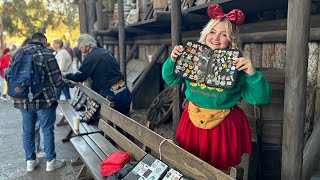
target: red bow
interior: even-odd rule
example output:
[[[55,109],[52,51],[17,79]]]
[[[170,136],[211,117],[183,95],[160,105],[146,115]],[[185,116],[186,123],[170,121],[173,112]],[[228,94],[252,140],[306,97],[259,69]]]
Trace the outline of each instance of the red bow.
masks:
[[[243,12],[239,9],[234,9],[227,14],[224,14],[223,10],[221,6],[217,4],[213,4],[209,6],[207,10],[208,16],[213,19],[217,19],[225,17],[231,22],[237,25],[241,25],[244,21],[245,20],[245,16]]]

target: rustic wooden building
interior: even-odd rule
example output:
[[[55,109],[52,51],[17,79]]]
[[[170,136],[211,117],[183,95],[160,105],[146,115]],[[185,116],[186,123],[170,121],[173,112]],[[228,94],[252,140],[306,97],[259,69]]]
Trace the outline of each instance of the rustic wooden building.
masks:
[[[88,33],[94,36],[102,46],[112,52],[120,63],[121,71],[127,75],[127,83],[134,96],[133,108],[148,108],[152,102],[166,87],[161,77],[161,67],[163,63],[170,54],[173,45],[184,43],[187,40],[198,40],[202,27],[210,20],[206,13],[208,5],[219,3],[227,12],[235,8],[243,10],[246,16],[245,24],[239,28],[244,56],[250,56],[256,68],[261,68],[273,87],[273,96],[270,104],[263,106],[250,106],[244,102],[240,105],[245,109],[249,117],[256,150],[251,156],[250,160],[244,160],[243,166],[250,170],[246,176],[250,178],[257,177],[264,179],[304,179],[309,178],[319,166],[316,160],[320,157],[320,145],[317,136],[319,132],[317,118],[320,102],[318,96],[313,96],[320,80],[320,71],[318,67],[320,44],[320,0],[255,0],[183,0],[179,1],[155,0],[78,0],[74,2],[79,5],[81,33]],[[181,112],[182,97],[181,87],[177,87],[168,95],[173,94],[173,130],[177,125]]]

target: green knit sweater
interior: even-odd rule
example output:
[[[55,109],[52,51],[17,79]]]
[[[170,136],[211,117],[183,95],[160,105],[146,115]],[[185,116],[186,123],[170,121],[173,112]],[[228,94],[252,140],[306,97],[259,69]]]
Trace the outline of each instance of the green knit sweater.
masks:
[[[162,76],[166,83],[171,86],[181,83],[185,82],[187,88],[185,94],[188,100],[198,105],[203,108],[220,109],[225,109],[230,108],[236,105],[236,103],[243,99],[251,104],[267,104],[271,96],[272,92],[271,88],[267,80],[262,76],[261,72],[256,70],[252,76],[248,76],[247,74],[242,71],[238,72],[238,77],[237,81],[235,85],[232,89],[225,89],[208,87],[203,83],[194,83],[186,80],[180,77],[173,73],[174,63],[169,57],[163,65],[162,70]]]

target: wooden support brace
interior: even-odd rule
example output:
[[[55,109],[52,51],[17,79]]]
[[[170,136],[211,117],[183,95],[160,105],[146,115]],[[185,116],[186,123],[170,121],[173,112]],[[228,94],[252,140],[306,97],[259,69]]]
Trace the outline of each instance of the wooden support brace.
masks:
[[[84,164],[83,166],[82,164],[82,166],[79,172],[76,177],[77,180],[88,180],[89,178],[87,175],[87,169]]]
[[[147,20],[149,16],[149,15],[153,10],[153,3],[151,3],[147,10],[145,15],[143,19],[141,20]]]
[[[72,138],[73,130],[71,129],[65,138],[62,139],[62,142],[67,142]]]
[[[67,124],[65,116],[62,116],[58,123],[55,125],[60,126],[67,125],[68,123]]]
[[[82,160],[78,157],[75,159],[71,160],[72,167],[73,166],[83,165],[83,164]]]
[[[166,43],[165,45],[164,43],[158,50],[154,57],[155,57],[154,61],[151,62],[146,68],[137,81],[134,86],[131,92],[132,95],[134,96],[140,87],[145,78],[148,74],[161,55],[167,47]]]

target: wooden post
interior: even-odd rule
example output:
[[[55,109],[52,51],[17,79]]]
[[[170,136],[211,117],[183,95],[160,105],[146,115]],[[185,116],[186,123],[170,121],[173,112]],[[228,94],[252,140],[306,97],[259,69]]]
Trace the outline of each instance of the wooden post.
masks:
[[[86,7],[85,2],[85,0],[79,0],[78,7],[79,5],[79,11],[80,27],[80,33],[83,34],[87,33],[88,32],[87,29],[87,21],[86,10],[85,5]]]
[[[102,17],[103,19],[102,15],[103,17],[102,8],[102,0],[97,0],[96,3],[96,8],[97,24],[97,28],[98,30],[102,30],[104,29],[103,25],[103,21]]]
[[[97,30],[102,30],[104,29],[103,25],[103,21],[102,16],[103,16],[102,9],[102,0],[96,0],[95,6],[96,8],[97,25]],[[100,35],[97,34],[96,38],[99,44],[103,47],[103,37],[104,36]]]
[[[173,48],[176,45],[180,45],[182,42],[181,26],[182,20],[181,5],[181,1],[179,0],[174,0],[172,1],[171,2],[171,27],[172,45]],[[182,113],[182,100],[181,85],[177,85],[174,87],[173,106],[173,139],[175,139],[176,130]]]
[[[124,11],[123,0],[117,0],[118,6],[118,15],[119,23],[118,21],[119,35],[118,33],[119,41],[119,49],[120,57],[119,55],[120,65],[120,70],[124,76],[125,78],[125,83],[126,81],[126,53],[125,36],[125,30],[124,15]]]
[[[310,12],[311,0],[289,0],[288,3],[287,35],[286,56],[285,85],[284,114],[283,140],[282,163],[282,171],[281,175],[283,180],[302,180],[303,147],[303,140],[304,120],[305,114],[307,70],[308,51],[308,47],[310,24]]]
[[[96,7],[95,0],[87,0],[86,3],[87,20],[86,18],[87,22],[87,33],[88,33],[93,36],[94,35],[92,31],[93,29],[94,31],[94,25],[96,18],[95,5]]]

